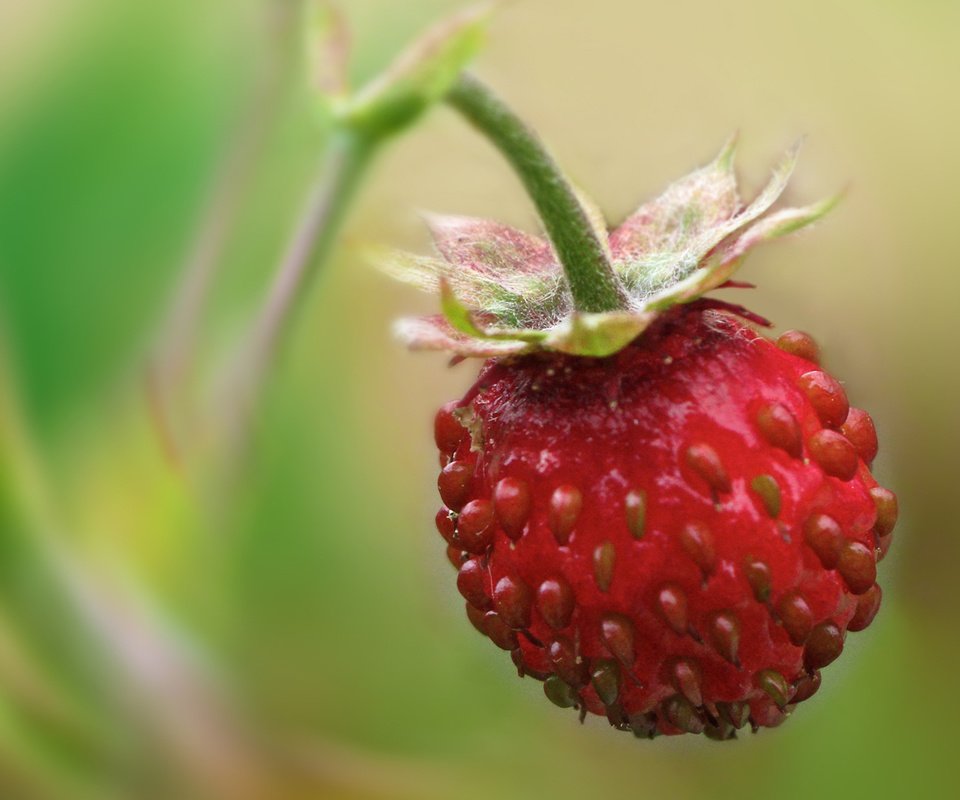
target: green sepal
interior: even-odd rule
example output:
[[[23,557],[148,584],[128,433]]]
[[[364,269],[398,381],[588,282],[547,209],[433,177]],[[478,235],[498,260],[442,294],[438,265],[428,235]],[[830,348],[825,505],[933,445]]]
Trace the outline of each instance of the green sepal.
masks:
[[[629,291],[629,309],[595,313],[576,311],[560,264],[549,243],[499,223],[462,217],[430,217],[439,259],[399,253],[377,259],[387,272],[426,291],[440,291],[443,315],[401,321],[398,331],[411,348],[452,352],[463,357],[497,357],[544,350],[591,357],[605,357],[616,353],[642,334],[661,314],[678,305],[692,302],[729,281],[749,251],[761,243],[791,234],[819,220],[837,204],[841,195],[801,208],[770,209],[784,190],[796,164],[799,146],[790,149],[758,196],[746,206],[739,199],[733,167],[736,139],[732,137],[712,162],[671,185],[660,197],[646,203],[609,235],[597,206],[580,191],[577,196],[621,280]]]
[[[548,339],[549,330],[527,329],[490,328],[477,321],[475,315],[459,300],[446,279],[441,277],[440,284],[441,309],[445,318],[455,330],[474,338],[495,341],[520,342],[538,344]]]
[[[341,123],[358,134],[374,141],[382,140],[407,128],[448,93],[463,70],[478,53],[485,40],[486,29],[493,10],[492,4],[483,4],[460,12],[434,26],[397,58],[393,64],[342,106],[339,114]]]
[[[545,342],[547,349],[581,356],[604,357],[611,355],[622,349],[640,334],[655,319],[656,314],[639,314],[631,312],[605,312],[596,314],[573,314],[559,325],[550,330]]]
[[[665,310],[676,304],[693,301],[725,283],[737,271],[744,256],[756,245],[796,232],[820,219],[836,206],[842,198],[842,194],[838,194],[819,202],[805,207],[783,209],[759,220],[726,246],[720,248],[707,260],[706,264],[678,283],[668,287],[646,301],[645,307],[650,310]]]

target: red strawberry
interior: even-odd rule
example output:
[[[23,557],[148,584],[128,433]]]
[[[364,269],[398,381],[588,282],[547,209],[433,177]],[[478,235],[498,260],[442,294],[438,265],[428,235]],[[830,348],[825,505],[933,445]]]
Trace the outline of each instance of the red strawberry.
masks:
[[[731,177],[730,150],[627,220],[608,240],[613,265],[635,305],[626,311],[586,316],[571,312],[549,247],[519,232],[468,219],[435,223],[438,248],[458,270],[409,260],[422,284],[432,269],[441,276],[447,316],[406,325],[413,344],[490,357],[466,397],[439,410],[435,430],[442,466],[438,486],[444,505],[437,517],[473,625],[511,655],[520,673],[543,680],[546,694],[556,705],[607,716],[612,725],[645,736],[691,732],[726,740],[741,726],[777,726],[795,705],[817,692],[821,670],[841,654],[846,633],[867,627],[881,603],[875,565],[887,549],[897,512],[895,496],[877,485],[868,468],[878,449],[874,425],[865,411],[850,409],[843,387],[818,365],[819,350],[807,334],[787,332],[774,345],[739,318],[764,322],[741,308],[699,297],[727,280],[750,245],[813,221],[825,208],[781,211],[758,220],[779,192],[788,170],[750,207],[741,209]],[[477,310],[468,313],[451,292],[467,296]],[[676,219],[694,220],[679,232]]]

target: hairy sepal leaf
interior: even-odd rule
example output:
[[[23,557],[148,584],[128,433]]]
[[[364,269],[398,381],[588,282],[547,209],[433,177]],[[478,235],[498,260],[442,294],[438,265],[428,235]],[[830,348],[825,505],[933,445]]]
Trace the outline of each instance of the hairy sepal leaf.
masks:
[[[404,318],[395,323],[394,334],[412,350],[435,351],[451,353],[461,357],[489,358],[516,355],[531,351],[530,345],[519,341],[498,341],[468,336],[455,329],[443,315]]]
[[[685,280],[699,268],[707,255],[725,239],[766,213],[783,192],[796,165],[800,144],[795,145],[775,168],[768,184],[747,207],[741,210],[732,169],[735,141],[732,137],[714,161],[671,187],[658,199],[644,206],[612,234],[614,258],[621,276],[635,298],[643,299],[654,296],[665,288]],[[630,232],[629,239],[618,235],[625,226]]]
[[[713,161],[672,184],[657,198],[642,205],[611,234],[611,246],[619,260],[625,264],[640,262],[652,253],[676,253],[685,250],[685,243],[707,229],[730,218],[740,206],[733,166],[738,136],[730,137]]]
[[[412,348],[448,350],[458,355],[487,357],[546,350],[599,358],[613,354],[642,334],[658,315],[676,305],[691,302],[728,282],[752,247],[803,228],[824,216],[839,201],[839,196],[809,206],[768,212],[783,192],[796,164],[800,144],[790,149],[763,190],[745,207],[739,199],[733,167],[736,137],[731,138],[711,163],[670,186],[659,198],[643,205],[608,237],[602,215],[582,191],[578,193],[602,244],[609,250],[617,275],[630,292],[628,310],[597,313],[576,313],[565,284],[562,269],[548,243],[526,233],[488,221],[462,217],[430,217],[429,222],[441,260],[400,254],[385,262],[384,268],[402,279],[441,294],[444,317],[429,317],[418,325],[405,320],[400,333]]]
[[[720,247],[707,261],[704,266],[679,283],[672,286],[653,297],[645,305],[650,311],[663,310],[677,304],[692,301],[727,282],[739,267],[742,259],[752,248],[760,244],[795,232],[819,220],[839,202],[841,195],[836,195],[823,201],[801,208],[784,209],[760,220],[742,232],[728,243]]]
[[[636,338],[656,317],[656,313],[607,312],[596,314],[574,314],[550,331],[544,343],[548,349],[575,355],[598,357],[605,357],[616,353]]]
[[[441,305],[444,316],[453,328],[470,337],[495,341],[527,342],[533,344],[539,344],[547,339],[547,331],[535,329],[514,329],[498,328],[493,325],[489,326],[477,320],[476,316],[459,300],[446,279],[440,278]]]

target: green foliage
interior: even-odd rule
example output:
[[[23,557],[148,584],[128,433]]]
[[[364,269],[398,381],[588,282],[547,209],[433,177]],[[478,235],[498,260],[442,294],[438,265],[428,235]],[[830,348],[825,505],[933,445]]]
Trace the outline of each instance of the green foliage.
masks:
[[[410,127],[430,108],[445,97],[466,65],[476,56],[484,40],[491,9],[488,4],[458,14],[444,21],[429,31],[406,51],[387,69],[354,96],[344,101],[338,113],[342,124],[368,140],[379,141]]]
[[[0,288],[4,303],[4,324],[13,340],[15,360],[25,376],[29,413],[44,424],[55,422],[95,397],[102,386],[119,375],[136,355],[158,314],[162,297],[179,262],[232,102],[237,80],[210,66],[213,56],[184,43],[184,19],[176,14],[136,14],[129,10],[122,18],[141,22],[150,29],[133,30],[118,20],[80,44],[56,77],[32,87],[32,94],[6,128],[0,150]],[[170,51],[179,48],[177,63],[170,64]],[[141,43],[134,54],[131,35]]]

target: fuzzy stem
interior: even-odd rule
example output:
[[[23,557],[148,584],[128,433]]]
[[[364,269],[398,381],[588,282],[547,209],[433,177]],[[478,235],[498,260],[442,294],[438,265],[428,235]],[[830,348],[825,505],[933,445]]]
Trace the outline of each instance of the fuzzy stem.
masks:
[[[563,267],[576,309],[582,312],[604,312],[627,308],[627,296],[614,271],[604,248],[573,188],[539,138],[504,102],[475,77],[464,74],[446,97],[447,102],[464,116],[499,149],[516,171],[535,204]]]

